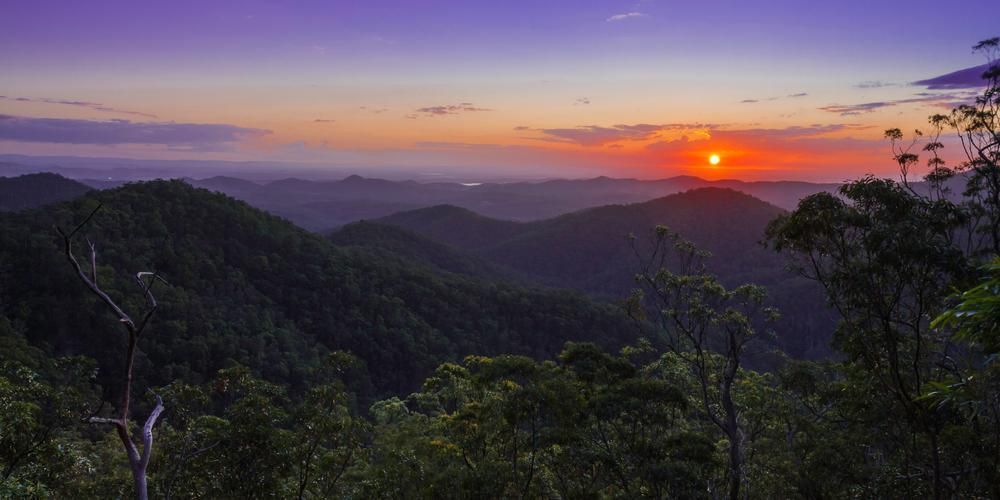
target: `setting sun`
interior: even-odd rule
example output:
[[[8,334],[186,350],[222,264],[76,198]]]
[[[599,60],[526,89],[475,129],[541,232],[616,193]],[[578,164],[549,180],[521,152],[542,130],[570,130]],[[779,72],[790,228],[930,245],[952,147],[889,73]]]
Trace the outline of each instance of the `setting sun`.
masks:
[[[709,163],[714,166],[719,164],[721,160],[718,154],[712,154],[709,158]]]

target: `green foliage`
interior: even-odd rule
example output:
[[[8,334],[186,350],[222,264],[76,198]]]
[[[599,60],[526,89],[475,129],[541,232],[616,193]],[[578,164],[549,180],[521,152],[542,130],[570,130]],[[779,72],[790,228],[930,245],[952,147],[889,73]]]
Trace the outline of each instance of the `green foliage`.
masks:
[[[867,177],[842,186],[839,197],[821,193],[802,200],[797,210],[770,223],[767,236],[775,249],[789,253],[800,273],[821,283],[841,317],[836,343],[847,356],[843,367],[842,396],[833,401],[842,419],[836,434],[846,436],[865,446],[864,467],[853,471],[859,478],[854,495],[875,496],[935,497],[999,495],[996,470],[1000,470],[1000,400],[997,396],[1000,380],[995,364],[990,362],[996,351],[996,263],[987,267],[988,279],[977,287],[969,284],[982,258],[995,259],[1000,250],[999,143],[996,136],[998,75],[995,60],[996,39],[990,39],[975,47],[990,54],[991,66],[986,75],[987,88],[974,105],[959,106],[950,116],[936,115],[930,119],[934,132],[922,150],[928,153],[928,193],[921,193],[907,180],[921,159],[912,149],[923,139],[919,130],[911,146],[900,146],[904,134],[897,128],[886,132],[901,172],[901,182]],[[944,127],[954,128],[961,140],[969,161],[949,168],[937,152],[945,146],[938,139]],[[963,199],[954,200],[947,182],[961,174],[967,183]],[[963,290],[954,309],[948,309],[948,298],[954,290]]]
[[[126,310],[144,300],[129,276],[137,270],[154,270],[172,283],[156,291],[160,308],[151,330],[142,339],[136,367],[139,387],[167,384],[177,379],[200,384],[218,370],[239,363],[265,379],[298,386],[305,382],[306,374],[320,366],[327,352],[343,348],[360,357],[367,367],[394,367],[372,370],[360,389],[364,398],[412,390],[440,361],[470,354],[518,353],[535,357],[555,356],[566,339],[592,340],[608,347],[624,345],[633,335],[629,322],[614,307],[597,304],[569,292],[528,290],[514,285],[487,283],[466,276],[442,275],[400,259],[374,255],[363,248],[338,248],[322,238],[227,197],[191,187],[177,180],[134,184],[40,210],[0,216],[0,315],[22,324],[30,342],[85,355],[99,360],[101,382],[112,390],[121,373],[119,346],[107,341],[117,328],[73,277],[57,246],[53,225],[69,226],[100,201],[105,205],[87,228],[89,239],[97,244],[99,281]]]
[[[546,285],[580,290],[599,298],[619,299],[632,291],[636,269],[636,257],[625,236],[637,234],[643,247],[655,245],[657,240],[648,230],[658,225],[665,225],[716,256],[705,265],[725,286],[734,287],[744,283],[754,283],[768,287],[771,291],[768,302],[784,311],[784,321],[773,326],[777,336],[766,340],[795,357],[820,357],[830,355],[829,334],[836,317],[825,307],[821,288],[787,271],[782,259],[759,244],[767,223],[784,212],[779,208],[746,194],[729,189],[705,188],[672,195],[642,203],[597,207],[545,220],[522,223],[491,219],[457,207],[439,206],[391,215],[378,221],[408,229],[434,241],[444,243],[469,255],[519,272],[524,276]],[[429,259],[419,255],[429,253],[411,251],[410,255],[433,265],[441,258]],[[759,368],[772,368],[770,364],[755,359]],[[381,241],[381,233],[368,235],[372,241]],[[354,229],[354,236],[364,237]]]
[[[462,365],[445,364],[425,382],[423,390],[408,397],[406,403],[397,399],[378,404],[371,412],[379,416],[371,462],[364,473],[363,496],[393,497],[409,491],[412,497],[437,498],[466,498],[506,496],[591,498],[682,497],[705,497],[705,478],[718,465],[711,442],[691,430],[686,396],[666,380],[652,376],[632,365],[627,359],[606,354],[590,344],[569,344],[556,362],[537,362],[519,356],[468,357]]]
[[[1000,258],[995,258],[991,263],[983,267],[986,278],[979,284],[957,295],[955,306],[941,313],[930,325],[936,328],[953,328],[956,332],[956,337],[982,346],[986,353],[994,355],[1000,351]]]

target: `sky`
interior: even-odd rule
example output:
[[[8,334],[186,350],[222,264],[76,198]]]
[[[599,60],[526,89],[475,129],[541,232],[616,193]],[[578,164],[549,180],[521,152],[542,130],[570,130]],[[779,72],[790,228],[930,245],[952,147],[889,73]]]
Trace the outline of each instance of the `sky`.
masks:
[[[88,1],[14,0],[4,5],[0,26],[0,153],[133,158],[301,162],[316,170],[347,167],[372,176],[385,167],[424,172],[440,169],[517,177],[616,177],[661,178],[678,175],[755,180],[843,181],[863,174],[889,175],[895,171],[883,130],[926,128],[926,117],[973,98],[981,88],[978,76],[987,60],[970,49],[977,41],[1000,35],[1000,4],[996,0],[896,1],[539,0],[529,1],[374,0],[356,1]],[[717,166],[707,160],[713,153],[721,158]]]

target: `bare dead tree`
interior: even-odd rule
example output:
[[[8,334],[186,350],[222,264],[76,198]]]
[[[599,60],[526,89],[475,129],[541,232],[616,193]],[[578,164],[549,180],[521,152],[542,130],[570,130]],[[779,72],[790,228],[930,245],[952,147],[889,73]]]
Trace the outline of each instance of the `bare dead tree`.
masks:
[[[137,499],[148,500],[146,471],[149,463],[153,444],[152,429],[164,408],[161,398],[156,394],[156,405],[145,421],[141,433],[142,450],[137,449],[135,436],[130,434],[129,420],[134,359],[138,340],[156,309],[158,304],[151,290],[156,281],[167,282],[155,273],[146,271],[136,273],[135,280],[148,303],[148,308],[136,323],[98,284],[98,276],[96,260],[96,245],[88,240],[90,255],[90,274],[86,272],[73,252],[73,239],[101,208],[100,203],[85,219],[68,233],[57,227],[57,231],[63,239],[65,256],[82,282],[117,316],[127,335],[127,344],[124,387],[118,408],[118,417],[109,418],[93,416],[88,419],[91,423],[112,425],[116,430],[125,450],[133,477]]]

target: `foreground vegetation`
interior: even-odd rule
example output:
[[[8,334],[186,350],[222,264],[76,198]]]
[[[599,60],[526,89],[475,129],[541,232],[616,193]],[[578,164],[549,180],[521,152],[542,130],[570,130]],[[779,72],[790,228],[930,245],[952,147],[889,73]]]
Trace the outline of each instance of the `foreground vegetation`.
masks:
[[[866,178],[847,184],[838,195],[816,194],[770,224],[766,238],[800,273],[820,283],[840,317],[834,343],[841,357],[823,363],[787,360],[774,370],[756,373],[745,365],[780,315],[766,306],[764,289],[753,284],[728,288],[705,269],[705,253],[665,227],[635,238],[637,290],[623,306],[631,318],[572,294],[492,284],[343,248],[230,200],[172,182],[147,183],[96,195],[105,205],[91,226],[108,248],[85,262],[81,279],[107,290],[127,311],[140,310],[152,292],[141,274],[138,294],[120,270],[157,272],[171,282],[155,290],[160,305],[135,354],[118,335],[123,322],[131,340],[135,325],[107,313],[107,302],[89,295],[64,260],[52,224],[68,227],[93,210],[93,198],[0,219],[0,497],[109,498],[137,495],[124,446],[150,455],[143,476],[153,498],[478,498],[482,497],[651,498],[1000,498],[1000,206],[1000,68],[992,66],[986,91],[974,104],[934,118],[922,144],[931,194],[913,190],[909,181],[922,162],[897,129],[888,131],[903,175],[899,181]],[[953,168],[939,160],[940,133],[957,130],[969,158]],[[155,444],[128,419],[160,412],[154,428]],[[124,412],[119,433],[98,425],[116,411]],[[977,45],[995,61],[1000,38]],[[963,198],[947,191],[956,178],[967,181]]]

